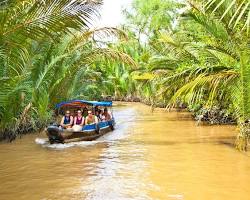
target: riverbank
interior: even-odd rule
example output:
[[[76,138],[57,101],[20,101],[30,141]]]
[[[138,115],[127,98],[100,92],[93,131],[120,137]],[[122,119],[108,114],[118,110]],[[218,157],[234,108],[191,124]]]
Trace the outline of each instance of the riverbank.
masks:
[[[155,109],[160,108],[162,109],[166,112],[189,112],[190,114],[190,118],[191,118],[197,122],[197,125],[219,125],[223,124],[234,125],[236,124],[236,121],[231,119],[233,118],[229,116],[224,117],[223,112],[218,109],[210,109],[212,110],[206,109],[201,109],[201,111],[197,110],[196,111],[192,110],[189,110],[185,105],[181,105],[181,106],[169,109],[166,109],[166,105],[157,103],[153,104],[147,101],[142,101],[140,98],[136,97],[129,97],[127,98],[119,98],[113,99],[114,104],[116,105],[120,105],[130,103],[142,103],[142,104],[150,106],[152,113]],[[11,142],[15,140],[17,138],[21,138],[22,136],[23,135],[33,133],[37,131],[43,131],[47,124],[43,122],[43,123],[38,122],[40,121],[34,120],[26,120],[25,123],[18,126],[14,126],[14,128],[5,129],[4,131],[0,132],[0,141],[7,141]],[[48,122],[51,121],[51,122],[55,120],[53,118],[45,120]],[[107,98],[103,100],[112,100]]]
[[[144,100],[138,97],[127,97],[123,98],[114,98],[113,101],[122,102],[139,102],[152,107],[152,111],[155,108],[166,108],[167,111],[177,111],[179,112],[186,111],[190,112],[193,118],[198,124],[202,125],[208,125],[208,124],[212,125],[216,125],[227,124],[234,125],[238,124],[236,118],[232,115],[234,114],[227,111],[229,110],[220,108],[217,106],[210,107],[198,105],[188,106],[183,103],[178,104],[173,107],[171,107],[167,104],[162,102],[150,102],[146,100]]]

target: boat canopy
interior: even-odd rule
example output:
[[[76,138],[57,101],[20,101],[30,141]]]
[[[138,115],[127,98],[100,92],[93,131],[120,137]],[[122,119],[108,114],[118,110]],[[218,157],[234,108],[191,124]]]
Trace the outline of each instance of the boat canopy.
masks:
[[[57,110],[58,109],[65,106],[65,107],[69,106],[67,107],[80,107],[89,106],[87,105],[92,106],[99,106],[110,107],[112,106],[112,102],[110,101],[101,102],[95,101],[78,100],[77,100],[73,100],[66,102],[62,102],[56,105]]]

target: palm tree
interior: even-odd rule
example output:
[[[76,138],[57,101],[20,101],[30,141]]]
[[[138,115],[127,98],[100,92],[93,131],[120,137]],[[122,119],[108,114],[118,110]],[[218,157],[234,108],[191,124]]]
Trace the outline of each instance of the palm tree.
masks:
[[[227,110],[226,116],[229,113],[237,120],[241,130],[236,143],[236,147],[242,150],[246,149],[248,134],[249,105],[249,92],[248,62],[248,45],[249,41],[248,37],[250,17],[249,16],[249,9],[250,3],[248,0],[244,1],[232,0],[186,1],[190,4],[180,11],[184,4],[173,3],[171,0],[161,1],[164,6],[158,7],[159,0],[148,2],[135,0],[133,5],[134,13],[125,12],[129,22],[128,27],[132,34],[137,40],[137,46],[132,47],[140,54],[135,56],[140,66],[136,73],[138,74],[149,73],[154,79],[138,80],[136,83],[137,87],[141,86],[142,96],[149,98],[155,102],[163,102],[171,106],[183,101],[189,107],[195,107],[212,109],[214,106],[218,106],[222,110]],[[142,36],[146,36],[146,41],[141,40]],[[162,23],[158,23],[157,19],[161,19]]]
[[[240,28],[241,38],[241,45],[238,45],[238,51],[240,55],[240,88],[239,86],[240,94],[240,111],[241,111],[240,115],[240,119],[239,123],[241,128],[240,133],[238,136],[236,143],[237,148],[241,150],[246,150],[247,146],[247,142],[250,136],[249,131],[249,126],[248,122],[250,115],[250,98],[248,94],[250,93],[249,83],[250,77],[249,70],[249,61],[248,57],[250,56],[248,49],[248,41],[249,43],[248,37],[244,37],[244,34],[248,36],[249,32],[250,22],[250,11],[249,13],[250,5],[250,1],[236,1],[222,0],[214,1],[210,0],[205,4],[204,2],[204,7],[206,10],[206,12],[210,12],[214,13],[214,12],[219,10],[218,15],[220,16],[220,20],[226,21],[228,27],[234,29],[238,34]]]
[[[175,62],[175,66],[181,66],[171,72],[167,71],[162,79],[161,85],[168,85],[160,94],[169,95],[171,99],[170,103],[174,103],[181,99],[189,104],[204,104],[210,107],[220,102],[224,102],[224,106],[232,105],[237,119],[241,129],[236,141],[236,147],[241,150],[246,150],[247,142],[249,135],[249,126],[247,122],[249,118],[249,107],[250,99],[248,95],[250,92],[249,87],[249,68],[248,51],[245,50],[247,46],[247,32],[239,34],[236,30],[229,28],[224,14],[220,19],[217,18],[221,12],[213,13],[218,9],[219,5],[212,9],[212,13],[209,15],[209,8],[206,13],[196,5],[192,4],[192,9],[187,13],[183,14],[185,31],[180,30],[171,35],[164,34],[160,37],[159,42],[165,44],[165,54],[168,53],[170,54],[164,58],[166,64]],[[190,28],[185,22],[186,20],[199,32],[188,32]],[[211,1],[208,8],[216,1]],[[171,58],[171,51],[176,55]],[[186,35],[186,40],[181,36]]]
[[[86,3],[85,1],[55,0],[37,1],[33,0],[24,1],[14,0],[8,0],[1,4],[0,11],[0,62],[1,66],[0,71],[0,78],[1,82],[0,91],[0,117],[1,115],[0,122],[1,131],[15,124],[19,124],[20,117],[23,113],[27,113],[26,108],[31,108],[30,103],[31,96],[35,97],[36,95],[32,93],[32,80],[30,76],[35,69],[33,63],[37,61],[32,57],[31,52],[35,45],[48,44],[46,46],[51,46],[54,42],[58,42],[63,35],[68,34],[72,34],[75,30],[83,31],[87,29],[93,19],[97,14],[98,9],[101,4],[101,1],[89,1]],[[41,82],[37,81],[33,91],[41,86]],[[55,58],[54,63],[59,62],[62,57],[60,58]],[[44,100],[45,100],[47,96],[38,96]],[[48,68],[43,69],[49,71],[52,65],[52,63]],[[45,73],[40,75],[40,81]],[[16,132],[14,128],[12,132]]]
[[[247,33],[249,33],[250,21],[250,12],[249,14],[250,6],[250,1],[248,0],[244,1],[240,0],[241,1],[231,0],[209,0],[205,2],[203,2],[203,6],[206,11],[210,12],[215,13],[215,12],[220,13],[220,20],[224,20],[227,24],[228,27],[231,27],[235,29],[239,27],[242,30],[246,29]]]
[[[100,45],[96,38],[100,38],[109,35],[122,37],[126,39],[124,32],[114,28],[107,28],[91,29],[88,27],[98,14],[98,9],[102,1],[91,1],[47,0],[42,2],[31,0],[29,1],[6,1],[0,11],[0,17],[1,21],[0,30],[0,63],[3,66],[0,71],[0,130],[1,136],[15,137],[16,133],[24,131],[28,128],[43,127],[51,117],[52,113],[51,109],[58,101],[74,97],[81,96],[83,92],[88,92],[87,88],[96,88],[97,82],[91,81],[100,78],[96,72],[91,69],[97,62],[102,63],[108,60],[121,61],[135,66],[135,62],[127,54],[108,47],[105,42]]]

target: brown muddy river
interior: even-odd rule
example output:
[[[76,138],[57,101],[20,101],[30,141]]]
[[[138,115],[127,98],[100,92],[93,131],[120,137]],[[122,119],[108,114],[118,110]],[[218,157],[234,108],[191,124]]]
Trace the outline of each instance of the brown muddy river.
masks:
[[[26,200],[30,199],[49,200],[129,200],[146,200],[150,199],[169,200],[250,200],[250,153],[238,153],[230,144],[237,131],[235,126],[196,126],[195,122],[191,120],[188,113],[165,112],[159,109],[152,113],[150,107],[140,104],[128,104],[114,108],[117,123],[116,130],[93,142],[81,142],[63,145],[49,145],[45,142],[43,134],[28,135],[10,144],[0,144],[0,200]]]

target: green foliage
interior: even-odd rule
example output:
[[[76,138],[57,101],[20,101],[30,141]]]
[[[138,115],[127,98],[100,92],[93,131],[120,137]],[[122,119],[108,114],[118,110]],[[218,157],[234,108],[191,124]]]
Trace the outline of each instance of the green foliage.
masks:
[[[132,13],[125,12],[129,23],[129,30],[133,32],[138,44],[134,46],[134,51],[140,52],[136,57],[139,64],[136,74],[151,73],[154,78],[153,80],[139,80],[135,83],[140,89],[140,95],[141,99],[148,99],[153,106],[157,102],[163,102],[167,107],[186,105],[192,110],[199,119],[209,121],[212,123],[223,123],[229,121],[237,120],[241,130],[237,142],[237,146],[242,150],[246,150],[247,139],[249,136],[246,122],[250,119],[250,96],[250,88],[249,59],[250,55],[248,51],[250,41],[248,37],[249,27],[249,1],[212,0],[208,1],[184,1],[174,3],[170,0],[158,1],[140,1],[134,0]],[[158,7],[159,2],[164,6]],[[194,110],[194,105],[199,106]],[[153,13],[157,16],[152,17]]]
[[[244,1],[230,0],[209,0],[205,2],[204,3],[204,9],[208,11],[213,13],[217,12],[221,13],[220,20],[224,19],[229,27],[237,28],[238,26],[242,30],[246,29],[247,33],[249,33],[250,21],[250,15],[249,11],[250,7],[250,3],[248,0]]]
[[[0,6],[0,77],[1,82],[0,89],[0,138],[14,139],[17,134],[22,133],[44,127],[53,116],[53,109],[55,104],[63,100],[79,98],[95,99],[101,97],[103,91],[106,85],[98,86],[111,74],[106,74],[106,67],[105,63],[117,63],[121,62],[134,67],[136,64],[130,56],[123,52],[113,48],[105,41],[100,45],[96,38],[111,36],[122,40],[126,40],[126,34],[121,30],[114,28],[105,28],[91,29],[88,27],[98,14],[98,9],[103,1],[83,1],[55,0],[37,1],[33,0],[23,1],[11,1],[9,0]],[[116,65],[112,65],[113,71]]]
[[[226,123],[236,120],[241,129],[236,142],[237,147],[241,150],[246,150],[247,142],[249,137],[250,99],[249,32],[250,17],[249,12],[249,1],[213,0],[206,1],[138,0],[134,0],[130,10],[123,10],[127,20],[119,29],[111,28],[88,29],[91,22],[96,18],[101,1],[89,1],[49,0],[44,1],[26,0],[8,0],[0,4],[0,121],[0,132],[12,136],[27,129],[38,128],[47,123],[52,116],[52,110],[55,104],[61,101],[74,98],[99,99],[103,96],[111,95],[118,100],[140,100],[153,106],[158,105],[169,107],[187,107],[193,112],[198,120],[214,123]],[[112,44],[101,39],[111,35],[117,38],[116,43]]]

